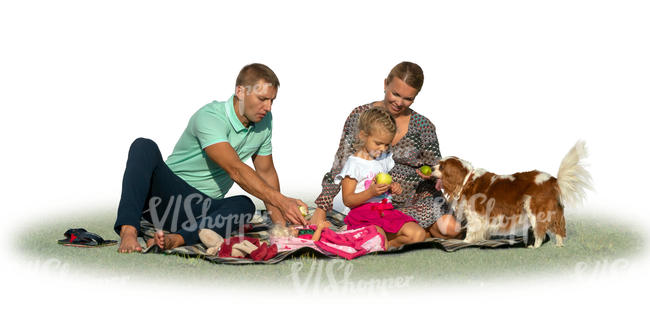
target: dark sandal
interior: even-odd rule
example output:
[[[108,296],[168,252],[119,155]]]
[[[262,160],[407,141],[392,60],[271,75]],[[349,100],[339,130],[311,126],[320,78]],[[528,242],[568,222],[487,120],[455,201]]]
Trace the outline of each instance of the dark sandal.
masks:
[[[70,243],[79,237],[82,233],[86,233],[87,231],[86,229],[82,228],[71,228],[73,229],[68,229],[63,235],[67,238],[58,241],[59,244]]]
[[[114,245],[118,242],[114,240],[104,240],[103,238],[96,234],[89,232],[82,228],[78,228],[76,229],[69,229],[64,235],[68,238],[61,240],[57,242],[65,246],[82,247],[100,247]]]

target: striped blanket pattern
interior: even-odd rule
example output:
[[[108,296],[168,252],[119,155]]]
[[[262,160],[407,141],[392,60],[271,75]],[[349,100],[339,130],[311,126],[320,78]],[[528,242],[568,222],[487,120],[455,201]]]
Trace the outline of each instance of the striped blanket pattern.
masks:
[[[398,253],[412,250],[436,248],[450,253],[465,248],[474,248],[493,249],[502,248],[525,247],[532,243],[532,238],[521,236],[508,236],[474,243],[466,243],[461,240],[433,238],[429,238],[422,242],[402,246],[384,251],[376,252],[371,254],[383,254]],[[208,255],[205,247],[201,243],[194,245],[183,246],[169,250],[161,250],[156,246],[144,249],[142,253],[158,253],[173,254],[188,257],[198,257],[214,263],[223,264],[276,264],[290,257],[296,257],[308,253],[318,257],[324,257],[333,258],[337,256],[322,253],[309,247],[305,247],[288,251],[281,251],[274,257],[266,261],[256,261],[251,259],[235,258],[224,258]],[[269,238],[268,230],[272,226],[264,211],[258,211],[252,221],[253,227],[251,232],[246,233],[246,236],[257,238],[262,242],[268,242]],[[343,214],[331,210],[327,215],[328,220],[332,223],[331,229],[338,230],[343,228]],[[143,220],[140,225],[143,238],[147,239],[152,238],[155,232],[155,227],[150,222]],[[548,234],[544,242],[549,240]]]

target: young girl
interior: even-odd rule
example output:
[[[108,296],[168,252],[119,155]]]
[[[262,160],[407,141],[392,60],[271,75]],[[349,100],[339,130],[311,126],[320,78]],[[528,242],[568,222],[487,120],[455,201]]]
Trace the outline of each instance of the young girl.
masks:
[[[398,195],[403,191],[398,183],[384,184],[377,183],[376,176],[380,173],[388,173],[395,164],[388,150],[396,132],[396,123],[390,113],[383,108],[374,107],[362,113],[359,119],[359,131],[355,154],[349,157],[340,173],[335,179],[335,183],[341,183],[343,203],[351,209],[344,221],[347,225],[349,230],[371,225],[375,225],[381,233],[385,233],[388,242],[387,247],[396,247],[409,243],[419,242],[424,240],[426,233],[417,223],[415,219],[393,208],[391,201],[391,193]]]

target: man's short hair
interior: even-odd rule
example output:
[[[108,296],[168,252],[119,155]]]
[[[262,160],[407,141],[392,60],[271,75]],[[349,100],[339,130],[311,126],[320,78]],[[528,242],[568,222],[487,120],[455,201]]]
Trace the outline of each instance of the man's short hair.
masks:
[[[279,80],[274,72],[267,66],[263,64],[257,63],[253,63],[247,65],[242,68],[237,77],[236,82],[236,86],[251,86],[256,84],[260,79],[270,84],[276,88],[279,88],[280,84]]]

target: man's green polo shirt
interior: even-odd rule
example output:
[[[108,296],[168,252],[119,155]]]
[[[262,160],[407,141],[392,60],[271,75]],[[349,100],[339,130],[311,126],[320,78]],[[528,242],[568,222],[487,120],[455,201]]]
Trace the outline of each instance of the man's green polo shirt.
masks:
[[[259,122],[250,124],[247,129],[237,117],[234,110],[233,101],[233,95],[226,102],[220,102],[214,101],[201,108],[191,117],[187,127],[176,144],[172,153],[165,162],[175,174],[200,191],[213,198],[219,199],[223,198],[233,184],[233,180],[221,167],[208,157],[203,149],[216,143],[227,142],[232,146],[243,162],[255,154],[263,156],[272,154],[271,138],[272,134],[272,116],[270,112]]]

